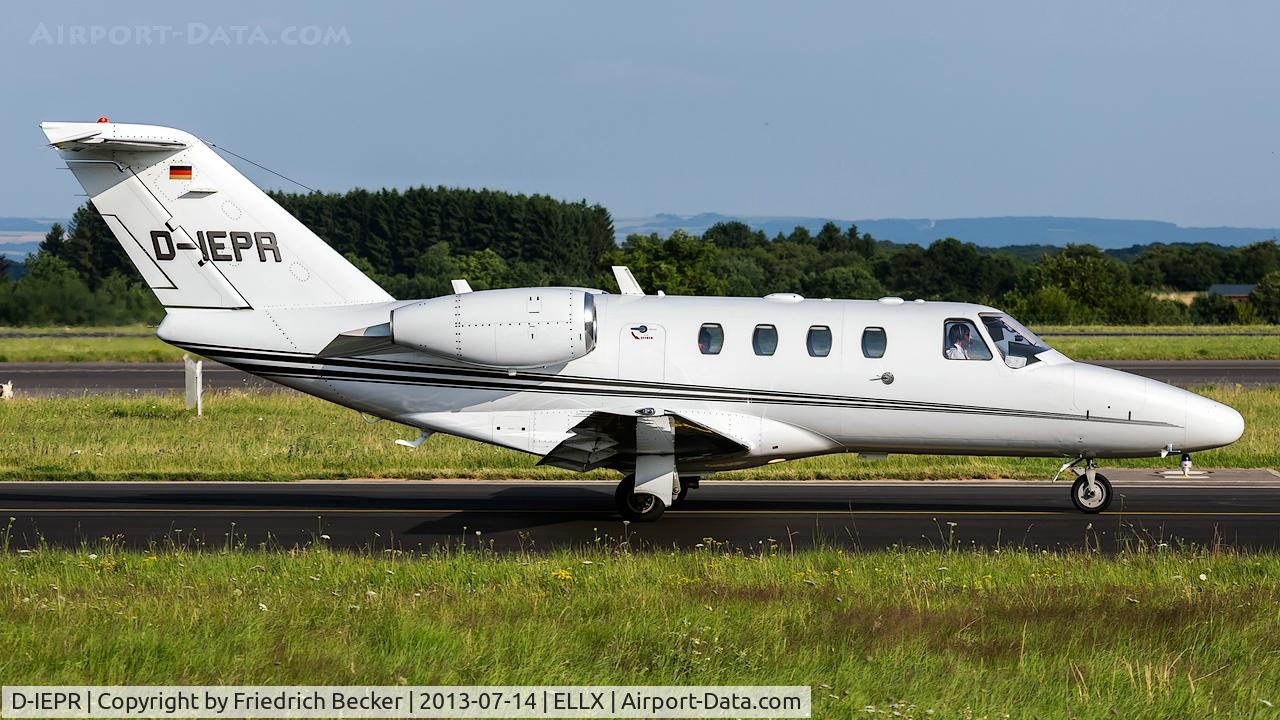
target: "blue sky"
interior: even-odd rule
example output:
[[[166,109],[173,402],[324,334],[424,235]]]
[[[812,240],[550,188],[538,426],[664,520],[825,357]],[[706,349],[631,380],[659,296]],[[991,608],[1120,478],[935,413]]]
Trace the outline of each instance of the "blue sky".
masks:
[[[98,118],[180,126],[319,189],[437,184],[496,188],[601,202],[620,218],[657,212],[861,217],[939,217],[1049,214],[1169,220],[1184,225],[1279,226],[1280,114],[1280,5],[1272,3],[744,2],[193,3],[7,3],[0,31],[0,122],[6,171],[0,179],[0,215],[68,216],[80,201],[73,181],[52,152],[42,149],[38,121]],[[260,184],[282,186],[275,178],[249,173]],[[91,42],[93,29],[115,35]],[[331,33],[328,43],[305,33]]]

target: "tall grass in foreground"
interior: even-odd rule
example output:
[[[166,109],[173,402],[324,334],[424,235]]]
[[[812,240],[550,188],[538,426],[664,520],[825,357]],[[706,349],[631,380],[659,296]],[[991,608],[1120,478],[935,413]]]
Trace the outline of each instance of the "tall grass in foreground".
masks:
[[[0,480],[148,480],[289,480],[305,478],[507,478],[567,479],[585,476],[553,468],[535,467],[536,457],[451,437],[435,436],[416,451],[394,445],[394,438],[411,438],[415,431],[390,422],[367,424],[356,412],[298,394],[233,392],[208,394],[203,418],[184,410],[181,398],[165,396],[22,399],[0,403]],[[778,464],[724,475],[741,479],[994,478],[1049,478],[1057,466],[1056,460],[893,455],[886,461],[865,461],[849,453]],[[1196,463],[1203,467],[1280,467],[1280,389],[1208,388],[1205,393],[1240,410],[1247,420],[1245,437],[1230,447],[1197,454]],[[1172,468],[1173,460],[1147,459],[1106,463],[1111,466]],[[616,478],[611,472],[596,471],[586,478]]]
[[[1280,557],[1160,548],[1109,557],[1024,551],[891,551],[852,555],[832,550],[743,554],[708,543],[700,551],[632,554],[622,546],[539,555],[495,556],[479,548],[422,554],[333,552],[318,544],[284,553],[259,549],[122,551],[109,547],[0,554],[0,675],[6,684],[259,684],[806,684],[814,688],[814,718],[895,715],[903,717],[1274,717],[1280,691]]]

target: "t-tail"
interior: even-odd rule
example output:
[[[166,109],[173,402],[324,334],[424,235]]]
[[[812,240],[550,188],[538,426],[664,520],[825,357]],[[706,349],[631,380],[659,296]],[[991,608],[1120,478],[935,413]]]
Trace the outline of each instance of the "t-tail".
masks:
[[[146,282],[165,308],[254,309],[348,305],[392,300],[387,293],[214,152],[210,146],[188,133],[166,127],[100,122],[92,123],[46,122],[40,125],[52,146],[57,149]]]

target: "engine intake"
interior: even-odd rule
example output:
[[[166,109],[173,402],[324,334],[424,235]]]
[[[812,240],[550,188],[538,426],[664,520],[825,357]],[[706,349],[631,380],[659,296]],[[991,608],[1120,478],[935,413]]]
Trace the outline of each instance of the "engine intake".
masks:
[[[476,365],[506,368],[531,368],[562,364],[584,356],[596,346],[596,324],[594,300],[591,293],[579,288],[525,288],[467,292],[420,301],[397,308],[391,312],[391,340],[396,344],[434,355]]]

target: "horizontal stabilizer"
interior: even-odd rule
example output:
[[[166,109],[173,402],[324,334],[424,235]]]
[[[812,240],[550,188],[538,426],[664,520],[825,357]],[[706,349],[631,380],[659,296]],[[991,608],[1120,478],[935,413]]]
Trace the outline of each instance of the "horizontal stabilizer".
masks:
[[[51,146],[61,150],[106,149],[119,149],[139,152],[148,151],[179,150],[189,145],[176,139],[151,136],[142,133],[117,132],[114,126],[85,131],[83,123],[45,123],[42,125]]]

